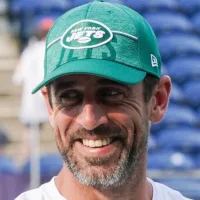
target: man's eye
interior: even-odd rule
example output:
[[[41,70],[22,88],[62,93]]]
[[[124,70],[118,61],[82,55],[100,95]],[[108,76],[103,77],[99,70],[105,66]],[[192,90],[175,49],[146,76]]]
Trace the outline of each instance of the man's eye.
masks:
[[[107,95],[110,96],[116,95],[119,94],[118,92],[113,90],[109,90],[108,92],[107,90]]]
[[[68,91],[63,93],[62,93],[59,98],[60,102],[64,104],[71,104],[76,103],[82,100],[82,96],[80,92],[76,91]]]
[[[100,91],[100,99],[107,102],[117,102],[121,101],[124,97],[124,96],[123,92],[120,91],[116,89],[104,89]]]

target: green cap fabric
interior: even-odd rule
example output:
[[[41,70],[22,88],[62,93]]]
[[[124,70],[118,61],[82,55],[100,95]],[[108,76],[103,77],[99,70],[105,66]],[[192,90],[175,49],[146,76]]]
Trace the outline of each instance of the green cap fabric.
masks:
[[[161,60],[155,34],[150,26],[141,15],[126,6],[114,3],[103,2],[102,0],[97,0],[73,9],[60,16],[50,30],[46,40],[46,48],[44,64],[44,80],[31,92],[34,93],[53,80],[59,77],[70,74],[89,74],[103,77],[126,84],[137,84],[143,80],[147,73],[159,78],[161,69]]]

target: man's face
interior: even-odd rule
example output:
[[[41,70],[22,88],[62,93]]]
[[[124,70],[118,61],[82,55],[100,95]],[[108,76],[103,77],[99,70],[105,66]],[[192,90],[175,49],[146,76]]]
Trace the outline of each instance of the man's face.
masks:
[[[74,175],[81,183],[95,187],[114,187],[119,186],[127,181],[131,177],[137,180],[140,175],[140,171],[145,170],[145,163],[147,143],[148,134],[149,130],[148,107],[147,103],[144,103],[143,90],[143,83],[132,86],[125,85],[100,77],[89,75],[68,75],[56,80],[52,89],[52,100],[53,106],[51,110],[51,123],[54,129],[56,135],[57,145],[59,150],[62,155],[66,165]]]

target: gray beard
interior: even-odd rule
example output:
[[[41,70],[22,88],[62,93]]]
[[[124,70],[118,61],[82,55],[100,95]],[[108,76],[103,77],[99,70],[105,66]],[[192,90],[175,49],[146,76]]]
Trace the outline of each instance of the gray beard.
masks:
[[[96,159],[86,158],[87,162],[91,164],[84,168],[80,166],[77,159],[72,159],[68,154],[68,150],[59,148],[59,145],[57,144],[59,150],[63,158],[65,164],[72,173],[80,183],[89,186],[96,188],[117,188],[125,184],[131,180],[135,187],[139,184],[141,176],[140,172],[145,162],[144,161],[145,155],[147,151],[148,135],[148,130],[143,130],[140,134],[142,135],[139,145],[133,143],[131,147],[127,151],[127,153],[122,155],[119,160],[117,164],[113,167],[111,167],[105,171],[98,171],[98,174],[93,168],[103,165],[106,161],[106,158],[102,159]],[[148,124],[145,124],[147,129]]]

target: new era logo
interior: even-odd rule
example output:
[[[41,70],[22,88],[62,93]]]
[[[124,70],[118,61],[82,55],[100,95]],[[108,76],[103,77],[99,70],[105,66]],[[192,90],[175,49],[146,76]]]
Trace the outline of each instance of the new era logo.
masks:
[[[152,67],[158,67],[158,61],[156,57],[152,54],[151,55],[151,63]]]

